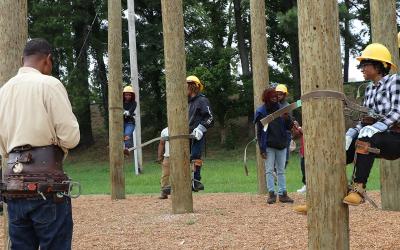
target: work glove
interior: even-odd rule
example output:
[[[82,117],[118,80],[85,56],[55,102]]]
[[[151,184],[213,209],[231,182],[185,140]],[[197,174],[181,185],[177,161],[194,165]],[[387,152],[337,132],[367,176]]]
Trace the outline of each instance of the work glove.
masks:
[[[203,125],[199,124],[192,132],[192,134],[196,140],[202,140],[200,139],[204,136],[203,135],[207,130]]]
[[[125,110],[123,113],[124,116],[129,116],[130,115],[128,110]]]
[[[349,148],[354,138],[356,138],[358,134],[358,131],[356,129],[352,128],[351,128],[346,132],[345,141],[345,150],[347,151]]]
[[[382,132],[388,129],[388,126],[382,122],[377,122],[372,125],[366,126],[361,129],[359,134],[358,138],[368,137],[370,138],[375,134],[381,132]]]

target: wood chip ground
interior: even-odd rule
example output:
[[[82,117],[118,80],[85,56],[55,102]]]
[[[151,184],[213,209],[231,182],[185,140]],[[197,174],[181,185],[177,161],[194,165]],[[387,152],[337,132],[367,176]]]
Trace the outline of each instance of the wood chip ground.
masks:
[[[129,196],[124,200],[111,201],[110,196],[100,195],[82,196],[73,201],[74,230],[73,243],[73,249],[202,249],[307,249],[307,217],[292,212],[293,205],[279,203],[272,205],[266,204],[265,197],[253,194],[195,194],[193,198],[194,206],[194,213],[176,215],[171,213],[171,200],[159,200],[156,195],[136,196]],[[400,213],[376,210],[369,204],[364,204],[358,207],[350,207],[350,249],[400,249]],[[295,201],[294,205],[305,203],[305,196],[297,194],[289,194]],[[380,197],[378,192],[370,192],[370,196],[380,205]],[[4,247],[4,233],[0,229],[0,250]],[[3,220],[0,220],[0,225],[3,229]]]

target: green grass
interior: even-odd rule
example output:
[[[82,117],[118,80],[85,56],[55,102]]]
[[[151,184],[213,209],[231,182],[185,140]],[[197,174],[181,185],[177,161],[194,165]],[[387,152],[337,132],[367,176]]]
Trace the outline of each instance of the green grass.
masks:
[[[257,180],[254,156],[254,152],[248,152],[252,158],[248,161],[249,171],[249,176],[245,176],[243,166],[243,153],[241,149],[240,150],[226,151],[222,150],[218,151],[214,150],[207,155],[202,171],[202,180],[205,186],[205,193],[230,192],[257,193]],[[83,194],[110,194],[110,189],[109,163],[105,161],[100,161],[86,160],[82,162],[70,160],[66,162],[65,169],[72,179],[81,183]],[[147,156],[144,163],[144,173],[136,177],[134,173],[133,163],[125,161],[125,185],[127,194],[154,194],[159,192],[160,188],[160,179],[161,169],[160,165],[152,162],[151,157]],[[290,159],[286,174],[288,192],[294,192],[302,186],[299,159],[297,154],[293,154]],[[368,190],[376,190],[380,188],[379,175],[379,168],[375,165],[372,170],[368,185]],[[348,165],[347,169],[348,177],[352,174],[352,166]]]

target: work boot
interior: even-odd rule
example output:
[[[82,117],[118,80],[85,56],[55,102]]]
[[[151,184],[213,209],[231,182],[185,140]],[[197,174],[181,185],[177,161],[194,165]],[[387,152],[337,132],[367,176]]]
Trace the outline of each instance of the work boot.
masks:
[[[279,195],[279,201],[283,203],[292,203],[294,202],[293,199],[290,198],[287,194],[287,192],[283,192],[283,194],[281,195]]]
[[[199,181],[195,179],[193,181],[193,186],[192,188],[194,192],[198,192],[199,191],[204,190],[204,185]]]
[[[303,204],[305,205],[298,205],[293,208],[293,210],[297,213],[304,215],[307,215],[307,209],[308,211],[307,205]]]
[[[270,191],[269,194],[269,198],[268,196],[267,202],[268,204],[272,204],[276,202],[276,196],[274,192],[275,191]]]
[[[351,190],[350,191],[347,196],[343,199],[343,203],[350,205],[357,206],[361,204],[365,201],[363,197],[365,190],[363,186],[363,183],[354,183]]]
[[[160,199],[168,199],[168,195],[165,191],[164,193],[164,190],[162,190],[160,195],[159,198]]]

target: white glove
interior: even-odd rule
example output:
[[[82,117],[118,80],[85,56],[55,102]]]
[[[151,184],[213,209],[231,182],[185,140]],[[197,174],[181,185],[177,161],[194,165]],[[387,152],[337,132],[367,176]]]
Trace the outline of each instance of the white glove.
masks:
[[[192,132],[192,136],[193,134],[196,140],[201,140],[201,139],[203,136],[204,132],[208,131],[207,130],[203,125],[199,124]]]
[[[129,116],[130,115],[128,110],[125,110],[123,113],[124,116]]]
[[[382,122],[377,122],[375,124],[363,127],[360,131],[358,138],[368,137],[370,138],[375,134],[387,130],[388,126]]]
[[[353,140],[354,139],[350,136],[346,135],[345,138],[345,150],[347,151],[349,148]]]

